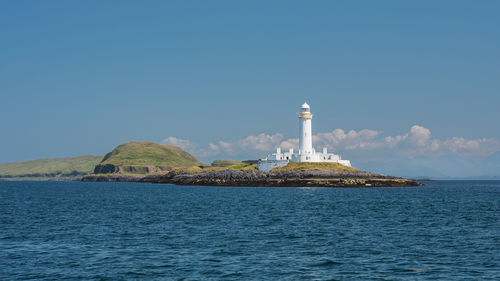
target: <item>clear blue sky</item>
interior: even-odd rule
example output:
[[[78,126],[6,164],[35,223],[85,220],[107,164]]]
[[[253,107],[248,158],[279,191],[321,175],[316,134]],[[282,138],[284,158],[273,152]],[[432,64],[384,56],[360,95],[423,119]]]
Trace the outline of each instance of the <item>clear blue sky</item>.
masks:
[[[161,142],[171,136],[187,140],[201,147],[221,141],[236,142],[249,136],[280,133],[287,139],[297,137],[298,126],[295,114],[302,102],[308,101],[315,115],[313,133],[330,132],[338,128],[348,131],[375,130],[384,136],[405,135],[414,124],[432,131],[432,137],[444,143],[454,137],[468,140],[487,139],[494,142],[500,140],[500,1],[181,1],[15,1],[0,2],[0,162],[106,153],[121,143],[133,140]],[[224,155],[205,156],[207,161]],[[465,157],[448,153],[442,157]]]

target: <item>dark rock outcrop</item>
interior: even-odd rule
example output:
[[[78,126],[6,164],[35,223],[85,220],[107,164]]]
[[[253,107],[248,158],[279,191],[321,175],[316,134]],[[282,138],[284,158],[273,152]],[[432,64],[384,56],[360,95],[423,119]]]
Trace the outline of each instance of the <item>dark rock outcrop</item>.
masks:
[[[140,176],[122,175],[118,174],[106,175],[107,174],[101,174],[97,175],[88,175],[81,178],[81,181],[94,182],[138,182],[144,177]]]
[[[179,185],[203,185],[226,186],[260,186],[305,187],[363,187],[386,186],[417,186],[421,184],[405,179],[381,175],[360,171],[315,170],[291,171],[273,171],[265,173],[254,170],[223,170],[221,171],[212,171],[197,173],[181,173],[173,171],[163,175],[152,175],[142,178],[140,182],[167,183],[171,183]]]
[[[94,174],[100,174],[117,173],[118,171],[118,167],[112,164],[99,164],[95,166],[94,170]]]
[[[111,164],[98,164],[94,169],[94,174],[103,174],[122,173],[143,174],[156,173],[165,171],[169,169],[169,167],[144,166],[122,166]]]
[[[246,170],[237,170],[225,169],[227,170],[205,171],[195,173],[179,170],[171,171],[165,174],[159,174],[147,175],[143,177],[137,177],[133,179],[127,176],[123,176],[123,180],[118,176],[114,177],[110,176],[101,177],[97,176],[87,176],[82,179],[88,181],[132,181],[156,183],[164,183],[180,185],[198,185],[221,186],[254,186],[299,187],[370,187],[393,186],[418,186],[423,185],[411,180],[359,171],[319,170],[283,171],[271,171],[267,173],[252,169]]]

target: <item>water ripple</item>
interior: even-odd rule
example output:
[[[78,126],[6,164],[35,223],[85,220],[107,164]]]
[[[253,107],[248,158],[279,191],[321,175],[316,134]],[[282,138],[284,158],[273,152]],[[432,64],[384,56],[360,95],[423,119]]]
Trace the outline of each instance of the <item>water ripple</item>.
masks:
[[[318,188],[234,188],[159,185],[128,183],[32,182],[0,182],[0,280],[130,280],[399,280],[403,279],[434,280],[496,280],[500,274],[500,219],[500,181],[437,181],[417,188],[336,189]]]

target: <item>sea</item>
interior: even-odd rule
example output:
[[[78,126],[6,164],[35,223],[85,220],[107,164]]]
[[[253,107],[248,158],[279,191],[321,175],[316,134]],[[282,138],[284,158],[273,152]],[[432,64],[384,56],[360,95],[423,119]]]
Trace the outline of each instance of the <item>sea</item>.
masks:
[[[285,188],[178,186],[164,184],[126,183],[2,181],[0,185],[0,280],[500,280],[500,181],[427,181],[423,187],[379,188]]]

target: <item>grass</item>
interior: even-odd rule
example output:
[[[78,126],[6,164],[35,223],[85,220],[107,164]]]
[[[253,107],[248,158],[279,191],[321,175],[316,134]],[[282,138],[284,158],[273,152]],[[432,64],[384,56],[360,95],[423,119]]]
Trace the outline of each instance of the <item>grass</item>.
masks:
[[[212,169],[213,168],[209,168],[203,169],[197,166],[191,166],[189,167],[180,167],[172,169],[172,170],[170,171],[182,173],[181,172],[189,174],[193,174],[200,173],[208,169]],[[168,171],[164,173],[166,173],[171,172],[169,171]]]
[[[256,169],[256,164],[241,163],[230,167],[227,168],[234,170],[249,170]]]
[[[111,152],[106,155],[100,164],[112,164],[118,166],[156,166],[169,167],[192,166],[199,164],[198,160],[190,154],[175,146],[167,145],[162,145],[151,142],[130,142],[118,146]]]
[[[211,166],[218,167],[227,167],[236,165],[241,163],[240,161],[232,160],[214,160],[211,164]]]
[[[172,169],[171,171],[180,173],[181,172],[189,174],[195,174],[203,172],[211,172],[227,170],[256,170],[256,164],[253,164],[242,163],[228,167],[212,167],[214,166],[207,167],[203,167],[203,168],[196,166],[180,167]],[[166,173],[171,172],[169,171],[167,172],[163,172]]]
[[[273,168],[271,171],[290,171],[313,170],[328,170],[333,169],[343,171],[357,171],[357,169],[350,167],[337,163],[319,163],[297,162],[291,162],[286,165],[287,166]]]
[[[80,157],[65,158],[43,159],[21,162],[15,162],[0,164],[0,178],[40,178],[63,177],[73,177],[86,174],[93,172],[94,168],[103,158],[102,156],[78,156]]]
[[[290,162],[287,166],[274,168],[270,171],[291,171],[314,170],[333,170],[331,169],[342,171],[358,171],[357,169],[350,167],[337,163],[306,163]],[[193,174],[197,173],[214,171],[231,170],[257,170],[256,164],[241,163],[228,167],[209,167],[201,168],[197,166],[191,167],[182,167],[174,169],[172,171],[180,172],[184,172],[189,174]]]

